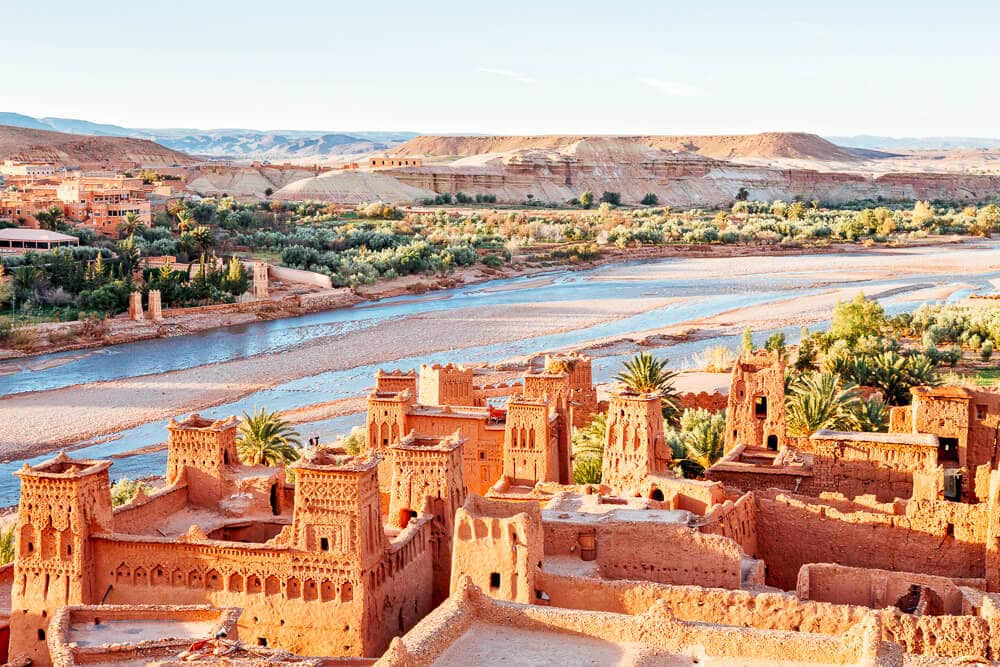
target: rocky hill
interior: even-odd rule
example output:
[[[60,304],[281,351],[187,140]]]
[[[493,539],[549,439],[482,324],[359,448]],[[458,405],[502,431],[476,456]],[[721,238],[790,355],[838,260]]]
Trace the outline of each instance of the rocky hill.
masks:
[[[786,158],[844,162],[863,158],[857,151],[836,145],[814,134],[789,132],[769,132],[760,134],[699,136],[695,135],[598,137],[577,135],[519,136],[419,136],[392,150],[393,155],[406,156],[467,156],[523,150],[558,150],[586,140],[606,140],[641,145],[662,150],[692,153],[708,157],[730,160],[744,158]]]
[[[191,128],[131,128],[76,119],[49,117],[38,118],[11,112],[0,112],[0,124],[32,129],[38,129],[85,135],[141,138],[151,140],[172,149],[195,155],[242,160],[322,161],[329,156],[348,156],[390,149],[417,135],[411,132],[366,131],[360,132],[345,132],[286,130],[262,131],[253,129],[233,128],[204,130]]]
[[[0,159],[15,159],[53,162],[59,166],[82,166],[93,168],[131,163],[137,163],[144,166],[162,166],[176,164],[191,164],[196,161],[189,155],[160,145],[150,140],[119,137],[104,137],[88,136],[19,127],[0,125]]]

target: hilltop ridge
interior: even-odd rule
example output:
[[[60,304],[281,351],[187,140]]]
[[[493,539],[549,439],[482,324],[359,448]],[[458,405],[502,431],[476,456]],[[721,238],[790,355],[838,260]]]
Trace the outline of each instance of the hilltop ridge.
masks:
[[[558,150],[581,141],[603,139],[624,144],[640,144],[663,150],[692,153],[718,159],[763,158],[784,158],[832,161],[856,161],[863,158],[858,151],[839,146],[815,134],[799,132],[765,132],[746,135],[648,135],[644,136],[562,135],[518,136],[419,136],[404,143],[393,150],[392,154],[400,156],[466,156],[531,149]]]
[[[11,159],[51,162],[59,166],[95,165],[125,163],[135,163],[153,165],[190,164],[195,162],[194,158],[184,153],[170,149],[149,140],[123,137],[103,137],[72,134],[4,125],[0,125],[0,160]]]

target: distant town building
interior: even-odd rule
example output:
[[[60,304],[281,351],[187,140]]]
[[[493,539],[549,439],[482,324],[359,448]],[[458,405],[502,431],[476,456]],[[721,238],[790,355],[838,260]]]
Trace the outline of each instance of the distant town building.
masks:
[[[369,159],[369,168],[375,169],[386,168],[411,167],[417,167],[422,166],[422,159],[415,158],[373,157]]]
[[[38,252],[47,252],[57,247],[79,246],[79,238],[57,232],[46,230],[19,228],[0,229],[0,255],[17,254],[22,254],[29,251]]]
[[[53,176],[56,172],[55,166],[51,163],[46,163],[24,162],[7,159],[0,166],[0,175],[19,177],[37,177],[44,178]]]

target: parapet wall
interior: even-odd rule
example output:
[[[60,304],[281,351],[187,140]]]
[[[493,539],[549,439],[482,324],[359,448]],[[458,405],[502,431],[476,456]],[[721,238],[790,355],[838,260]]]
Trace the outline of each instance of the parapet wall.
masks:
[[[912,500],[902,505],[900,514],[874,511],[844,502],[842,509],[815,499],[776,492],[755,492],[758,550],[755,556],[767,562],[767,584],[787,590],[795,589],[799,570],[804,564],[833,562],[851,566],[923,573],[952,578],[980,578],[985,576],[985,545],[987,528],[987,510],[985,505],[966,505],[942,501]]]
[[[735,501],[727,500],[723,503],[714,507],[710,513],[704,516],[704,523],[701,527],[701,533],[720,535],[736,541],[747,555],[757,554],[756,504],[752,494],[747,493]]]
[[[635,522],[617,521],[604,523],[586,520],[563,519],[543,522],[546,555],[582,558],[584,545],[593,537],[596,563],[601,576],[613,579],[642,580],[673,584],[700,584],[724,588],[740,588],[742,551],[736,541],[717,535],[704,534],[686,526],[659,522]]]
[[[151,526],[156,526],[170,516],[183,510],[188,502],[187,484],[178,484],[152,494],[147,497],[137,497],[130,503],[114,510],[114,521],[115,531],[121,533],[143,533]]]
[[[551,606],[634,615],[644,614],[659,601],[667,604],[677,618],[684,621],[724,626],[841,636],[874,612],[880,623],[882,640],[901,643],[907,652],[935,656],[974,656],[983,659],[1000,649],[1000,639],[991,641],[992,610],[984,607],[986,619],[975,616],[914,616],[895,609],[885,609],[876,612],[864,606],[797,599],[789,595],[691,586],[675,586],[648,582],[600,580],[545,572],[538,585],[549,595]]]
[[[827,563],[815,563],[803,566],[798,576],[797,594],[800,599],[834,603],[840,605],[858,605],[877,609],[881,609],[895,605],[897,601],[908,593],[910,586],[914,584],[930,588],[940,597],[943,604],[942,615],[963,615],[965,597],[957,585],[963,585],[985,591],[986,585],[985,579],[967,580],[953,580],[948,578],[915,573],[851,567]]]

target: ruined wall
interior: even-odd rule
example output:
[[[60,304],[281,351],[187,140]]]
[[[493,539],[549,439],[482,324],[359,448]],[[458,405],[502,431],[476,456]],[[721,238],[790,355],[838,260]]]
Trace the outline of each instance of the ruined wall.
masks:
[[[704,522],[700,529],[704,533],[720,535],[734,540],[746,554],[757,554],[756,503],[752,494],[747,493],[739,497],[736,501],[728,500],[714,507],[711,512],[705,515]]]
[[[807,563],[833,563],[861,567],[918,572],[953,578],[978,578],[984,576],[984,544],[986,540],[986,506],[923,500],[906,502],[904,514],[891,514],[851,507],[845,502],[842,509],[815,499],[774,492],[756,492],[754,496],[756,503],[758,557],[767,563],[767,584],[791,591],[795,587],[799,569]]]
[[[580,558],[585,555],[580,547],[585,535],[593,535],[596,551],[588,560],[596,559],[600,575],[605,578],[650,581],[680,585],[697,583],[725,588],[740,588],[742,551],[736,541],[717,535],[703,534],[686,526],[659,522],[634,522],[620,521],[601,523],[582,517],[578,519],[547,520],[543,523],[546,555]]]
[[[732,627],[742,627],[840,636],[873,612],[865,606],[801,600],[787,595],[691,586],[675,586],[646,582],[602,580],[562,575],[545,572],[538,583],[549,597],[551,606],[635,615],[644,613],[661,600],[668,605],[677,618],[685,621]],[[893,610],[875,612],[880,622],[882,640],[901,643],[908,652],[933,656],[975,656],[986,658],[1000,647],[995,639],[991,644],[990,624],[986,619],[973,616],[936,616],[918,617]]]
[[[857,605],[880,609],[895,605],[898,600],[907,594],[912,584],[928,587],[940,596],[943,604],[942,613],[946,615],[962,615],[965,599],[957,585],[969,586],[985,591],[985,580],[953,580],[948,578],[909,572],[896,572],[878,569],[859,568],[825,563],[814,563],[803,566],[799,573],[796,589],[798,599],[832,603],[840,605]]]
[[[535,603],[536,579],[541,570],[544,551],[544,539],[539,506],[535,503],[516,503],[488,500],[473,494],[469,496],[464,507],[457,512],[455,520],[455,535],[452,559],[451,592],[454,593],[463,577],[469,577],[492,597],[525,603]]]
[[[785,447],[784,363],[777,354],[764,351],[755,351],[736,361],[732,370],[731,383],[727,401],[727,427],[724,451],[729,452],[739,444],[776,450]]]
[[[686,510],[699,515],[705,514],[714,506],[725,501],[726,497],[723,485],[714,481],[696,480],[677,477],[671,472],[649,474],[639,492],[645,498],[656,498],[658,490],[671,509]]]

